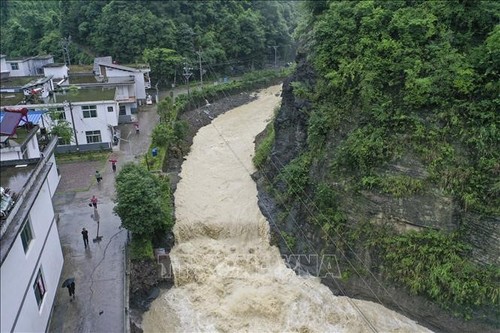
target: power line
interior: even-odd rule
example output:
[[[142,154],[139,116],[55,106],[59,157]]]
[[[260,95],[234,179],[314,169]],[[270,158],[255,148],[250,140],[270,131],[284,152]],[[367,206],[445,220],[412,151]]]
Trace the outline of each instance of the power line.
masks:
[[[361,309],[349,298],[346,298],[351,305],[361,316],[373,332],[377,332],[376,328],[373,325],[368,319]],[[230,149],[232,153],[249,174],[252,175],[236,154],[222,134],[212,122],[211,124],[216,130],[224,141],[225,143]],[[343,295],[346,296],[344,291],[335,279],[333,279],[335,283]],[[375,297],[381,303],[377,296],[364,280],[363,280]],[[288,245],[288,244],[284,238],[284,236],[280,234],[283,239],[285,244],[288,248],[293,255],[293,253]],[[223,91],[224,97],[228,97],[227,93]],[[297,223],[298,228],[304,234],[300,226]],[[345,259],[350,263],[353,268],[354,266],[350,262],[348,258]],[[309,239],[306,237],[303,238],[310,243]],[[267,210],[268,216],[272,217],[271,216]],[[276,222],[272,221],[275,226],[276,226]],[[315,248],[311,246],[311,250]],[[265,178],[270,183],[269,179]],[[209,65],[209,69],[211,68]],[[318,253],[315,254],[319,255]]]

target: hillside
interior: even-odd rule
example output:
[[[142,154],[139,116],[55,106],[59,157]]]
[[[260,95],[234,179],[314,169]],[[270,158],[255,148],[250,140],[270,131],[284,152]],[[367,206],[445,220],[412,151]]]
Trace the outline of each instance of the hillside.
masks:
[[[295,46],[291,35],[297,24],[298,16],[297,2],[291,1],[145,1],[136,0],[122,1],[115,0],[93,1],[41,1],[27,0],[21,1],[1,0],[1,37],[0,42],[2,53],[10,57],[30,56],[40,54],[53,54],[56,61],[64,62],[61,42],[65,41],[68,45],[71,64],[91,64],[94,56],[112,56],[114,60],[122,64],[143,61],[144,50],[162,48],[173,50],[191,67],[196,67],[201,60],[205,68],[210,67],[207,76],[212,71],[220,73],[226,70],[237,70],[261,67],[274,62],[275,57],[280,64],[293,60]]]
[[[273,225],[275,242],[285,255],[311,254],[333,258],[332,267],[338,263],[341,273],[337,278],[319,271],[324,282],[337,293],[379,301],[437,331],[492,331],[499,327],[500,231],[500,116],[498,112],[500,30],[498,24],[499,5],[492,2],[461,2],[309,1],[310,20],[303,25],[296,72],[284,85],[283,103],[275,118],[274,123],[261,140],[267,142],[268,156],[257,175],[261,196],[260,204]],[[306,260],[300,260],[301,268],[314,274],[314,267]]]

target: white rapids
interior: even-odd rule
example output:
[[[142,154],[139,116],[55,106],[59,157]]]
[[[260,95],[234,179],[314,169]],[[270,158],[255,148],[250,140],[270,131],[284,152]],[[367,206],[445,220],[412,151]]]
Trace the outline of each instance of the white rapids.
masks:
[[[181,179],[175,193],[176,221],[174,229],[176,244],[170,253],[175,279],[175,287],[162,293],[152,304],[150,310],[143,315],[142,329],[146,332],[311,332],[431,332],[409,319],[376,303],[336,296],[316,278],[298,276],[286,266],[277,248],[269,245],[269,224],[258,208],[256,186],[250,175],[254,170],[251,159],[254,153],[254,140],[272,118],[275,107],[279,105],[281,86],[274,86],[260,92],[255,101],[234,109],[218,117],[210,124],[200,129],[194,139],[190,152],[182,166]]]

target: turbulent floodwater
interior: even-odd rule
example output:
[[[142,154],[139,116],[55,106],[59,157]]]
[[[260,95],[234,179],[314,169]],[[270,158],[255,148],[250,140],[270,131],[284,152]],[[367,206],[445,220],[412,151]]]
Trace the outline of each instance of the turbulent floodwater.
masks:
[[[272,118],[274,108],[280,103],[280,85],[261,91],[257,100],[219,116],[211,124],[200,129],[195,138],[189,155],[182,165],[181,179],[175,192],[176,222],[174,229],[176,244],[170,254],[175,277],[175,287],[161,294],[153,303],[149,311],[143,317],[143,332],[372,332],[431,332],[407,318],[376,303],[335,296],[314,277],[299,277],[285,265],[277,248],[269,245],[269,225],[257,206],[257,188],[250,175],[254,170],[251,160],[254,150],[254,139]]]

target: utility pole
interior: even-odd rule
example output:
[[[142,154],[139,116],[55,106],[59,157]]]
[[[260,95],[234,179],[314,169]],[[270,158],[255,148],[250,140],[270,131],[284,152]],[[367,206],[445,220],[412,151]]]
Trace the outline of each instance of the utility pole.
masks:
[[[97,234],[95,239],[93,239],[93,241],[94,243],[99,242],[102,240],[102,236],[99,235],[100,219],[99,212],[98,214],[97,208],[94,208],[94,214],[92,214],[93,221],[94,220],[97,224]]]
[[[71,36],[69,36],[61,39],[60,43],[63,51],[63,55],[64,61],[67,66],[69,66],[71,65],[70,61],[70,57],[69,46],[71,43]]]
[[[276,69],[277,65],[277,50],[278,46],[272,46],[274,49],[274,66]]]
[[[75,140],[77,152],[79,152],[79,145],[75,123],[73,113],[72,104],[69,100],[69,103],[66,99],[63,103],[63,104],[65,107],[69,107],[70,114],[71,116],[72,124]]]
[[[199,60],[199,65],[200,77],[200,81],[201,87],[203,90],[203,71],[202,67],[201,58],[202,52],[200,47],[200,50],[196,52],[198,54]]]
[[[187,82],[188,88],[188,99],[190,99],[190,91],[189,78],[190,78],[192,74],[191,70],[193,69],[189,67],[187,67],[187,63],[184,63],[183,71],[184,69],[183,75],[185,78]]]

